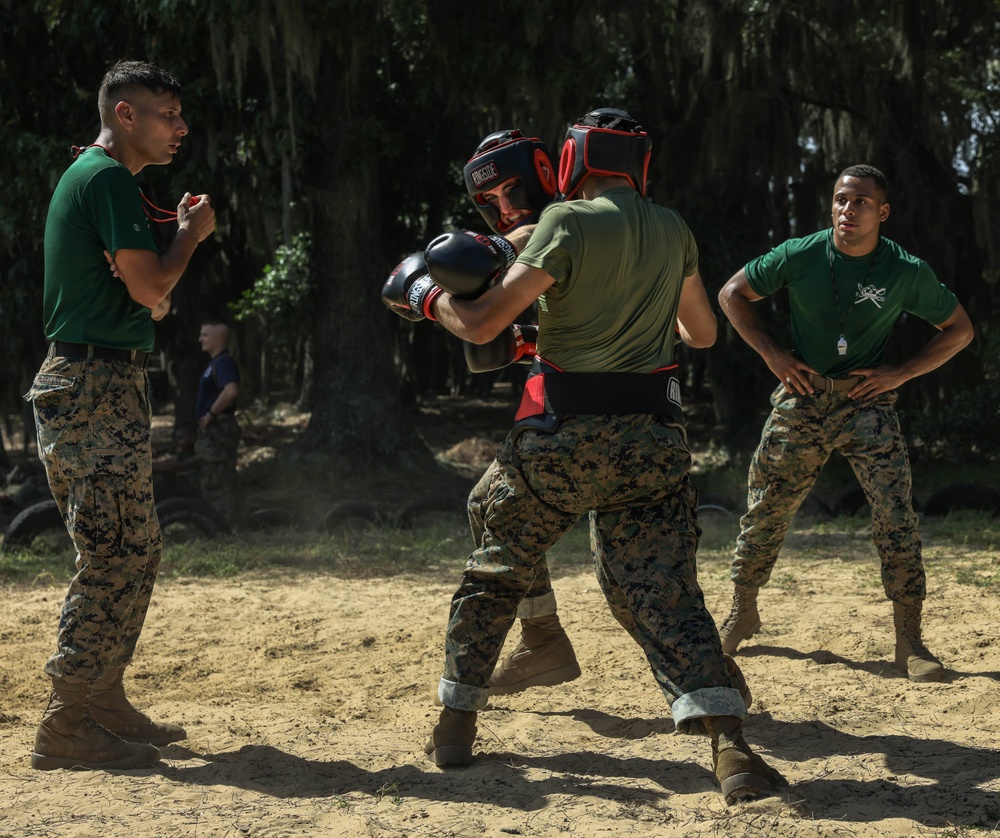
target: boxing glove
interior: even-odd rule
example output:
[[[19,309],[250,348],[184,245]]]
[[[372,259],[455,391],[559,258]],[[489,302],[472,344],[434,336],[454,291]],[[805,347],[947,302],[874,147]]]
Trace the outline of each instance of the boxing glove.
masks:
[[[395,267],[383,285],[381,296],[383,303],[392,311],[405,319],[415,322],[428,318],[435,319],[431,312],[431,304],[442,291],[434,283],[428,274],[424,255],[418,252],[410,255]]]
[[[501,236],[480,234],[470,231],[456,231],[440,235],[428,244],[424,254],[429,275],[441,289],[461,299],[473,299],[481,295],[493,280],[503,276],[517,258],[517,251],[509,241]]]
[[[532,325],[522,326],[514,324],[501,331],[494,339],[484,344],[476,344],[464,342],[463,347],[467,366],[471,372],[478,373],[501,369],[515,362],[529,363],[535,354],[538,328]]]
[[[538,325],[523,325],[513,324],[511,328],[515,337],[515,351],[513,362],[530,364],[532,360],[537,354]]]

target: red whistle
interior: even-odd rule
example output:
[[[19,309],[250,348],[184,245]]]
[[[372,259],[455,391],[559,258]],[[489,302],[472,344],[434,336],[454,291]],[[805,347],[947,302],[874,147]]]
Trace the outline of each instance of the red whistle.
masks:
[[[201,200],[200,196],[192,196],[189,201],[189,207],[193,207],[198,204]]]

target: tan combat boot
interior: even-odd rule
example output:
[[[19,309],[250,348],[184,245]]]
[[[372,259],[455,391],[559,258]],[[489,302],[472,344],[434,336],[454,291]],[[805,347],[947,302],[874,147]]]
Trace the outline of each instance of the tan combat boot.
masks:
[[[435,726],[425,748],[425,752],[435,764],[442,767],[451,766],[466,766],[472,763],[472,747],[475,740],[477,729],[476,725],[477,713],[473,711],[466,712],[445,707],[442,711],[438,722]]]
[[[90,702],[91,714],[96,722],[127,741],[146,743],[161,746],[186,738],[186,731],[176,724],[154,722],[146,715],[135,708],[126,697],[123,683],[124,667],[109,671],[93,685]]]
[[[36,769],[49,770],[61,768],[110,769],[127,769],[151,767],[159,761],[160,753],[153,745],[127,742],[97,723],[92,716],[89,704],[93,684],[69,682],[53,677],[53,689],[48,706],[37,731],[31,766]]]
[[[757,605],[757,599],[759,588],[736,585],[734,589],[734,596],[731,610],[719,629],[723,652],[730,655],[734,653],[742,642],[757,633],[761,626]]]
[[[921,626],[922,604],[909,605],[893,602],[893,615],[895,631],[895,668],[908,675],[909,680],[916,682],[926,682],[941,681],[944,676],[944,669],[941,663],[924,645],[921,639]]]
[[[731,716],[714,716],[700,719],[712,742],[713,767],[727,806],[739,802],[778,795],[780,789],[788,785],[787,780],[750,749],[743,736],[741,719]]]
[[[535,686],[551,686],[570,681],[580,676],[581,671],[571,644],[556,614],[521,619],[522,636],[515,648],[495,669],[488,684],[494,694],[501,695],[516,693]]]

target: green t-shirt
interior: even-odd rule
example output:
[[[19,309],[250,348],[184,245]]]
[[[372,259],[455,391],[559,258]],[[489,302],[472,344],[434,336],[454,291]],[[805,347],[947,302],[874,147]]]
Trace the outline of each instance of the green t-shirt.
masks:
[[[648,372],[673,363],[676,317],[683,280],[698,270],[698,250],[692,233],[677,212],[646,201],[632,188],[624,187],[609,190],[596,199],[550,204],[542,213],[537,227],[518,261],[547,272],[555,281],[539,300],[539,354],[549,362],[568,372]]]
[[[123,279],[113,276],[103,252],[106,248],[112,254],[124,249],[158,250],[141,203],[140,191],[130,172],[101,149],[92,147],[84,150],[62,176],[51,199],[44,234],[45,271],[44,276],[43,320],[46,339],[96,345],[110,348],[151,351],[154,343],[154,328],[149,309],[131,299]]]
[[[835,377],[880,364],[894,324],[903,312],[908,312],[937,326],[954,314],[958,301],[954,294],[939,281],[930,267],[922,260],[911,255],[891,240],[881,236],[875,252],[861,257],[846,256],[834,247],[830,228],[803,238],[791,239],[747,264],[745,270],[750,287],[757,294],[765,297],[784,287],[788,290],[794,353],[821,374]],[[838,343],[842,334],[847,344],[846,355],[839,355]]]

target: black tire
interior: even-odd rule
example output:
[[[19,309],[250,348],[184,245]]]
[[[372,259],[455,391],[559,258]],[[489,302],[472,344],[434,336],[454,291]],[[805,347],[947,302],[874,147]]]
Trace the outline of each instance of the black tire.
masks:
[[[230,531],[229,525],[217,510],[204,500],[193,498],[169,498],[156,504],[156,508],[161,530],[166,530],[170,527],[183,524],[194,528],[207,538],[215,538]]]
[[[349,527],[358,523],[379,523],[383,522],[383,517],[373,504],[363,501],[344,501],[337,504],[326,513],[323,520],[323,529],[327,532],[331,532]]]
[[[735,518],[736,516],[734,512],[724,506],[717,504],[703,503],[698,505],[697,512],[699,515],[706,514],[713,514],[720,515],[726,518]]]
[[[254,530],[261,530],[279,527],[291,527],[297,525],[298,521],[294,513],[290,510],[282,508],[264,508],[255,511],[248,516],[248,528]]]
[[[954,511],[962,510],[985,511],[995,516],[1000,515],[1000,492],[984,485],[973,483],[963,483],[946,487],[933,494],[927,501],[923,511],[926,516],[942,516]]]
[[[431,520],[439,520],[442,513],[456,516],[464,522],[467,516],[464,500],[428,497],[410,503],[403,507],[399,516],[399,524],[401,528],[410,529],[419,524]]]
[[[65,524],[54,500],[50,499],[33,504],[22,511],[10,522],[5,532],[2,545],[2,551],[6,552],[13,549],[24,549],[30,547],[31,543],[38,535],[51,530],[61,530],[65,533]],[[70,541],[68,534],[66,534],[66,542]]]

